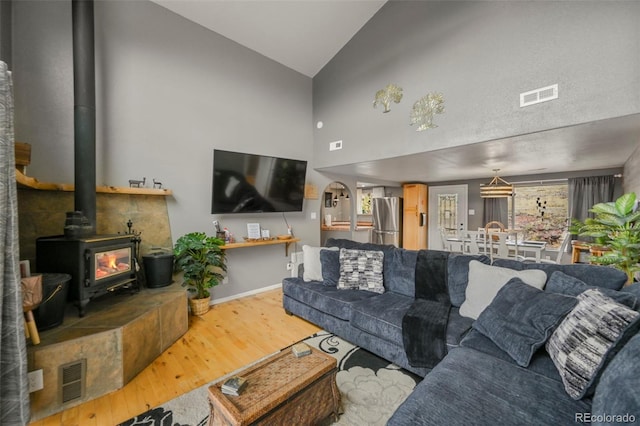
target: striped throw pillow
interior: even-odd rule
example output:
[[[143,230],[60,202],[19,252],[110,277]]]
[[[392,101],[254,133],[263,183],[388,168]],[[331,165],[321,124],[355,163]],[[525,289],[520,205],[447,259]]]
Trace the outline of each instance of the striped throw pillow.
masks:
[[[545,346],[562,379],[565,390],[573,399],[577,400],[592,394],[600,376],[607,364],[624,345],[637,331],[640,324],[640,314],[616,302],[595,289],[589,289],[577,296],[578,303],[559,325],[547,342]]]

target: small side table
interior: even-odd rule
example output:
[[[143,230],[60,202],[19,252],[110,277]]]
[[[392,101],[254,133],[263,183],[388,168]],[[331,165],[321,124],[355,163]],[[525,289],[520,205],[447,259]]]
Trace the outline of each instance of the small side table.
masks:
[[[601,256],[605,253],[610,250],[608,247],[576,240],[571,242],[572,244],[572,263],[581,263],[580,261],[581,253],[585,252],[597,257]]]
[[[588,253],[590,249],[590,245],[589,243],[577,240],[571,241],[572,249],[572,259],[571,263],[573,264],[578,263],[582,263],[580,261],[581,253]]]

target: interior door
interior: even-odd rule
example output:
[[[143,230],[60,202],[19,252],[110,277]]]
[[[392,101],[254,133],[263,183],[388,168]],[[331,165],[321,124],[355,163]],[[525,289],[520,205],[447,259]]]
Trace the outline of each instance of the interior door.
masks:
[[[465,183],[464,185],[434,186],[429,186],[428,203],[428,236],[429,240],[428,247],[435,250],[442,250],[443,247],[440,228],[444,228],[446,234],[452,236],[457,234],[461,230],[467,229],[468,213],[468,187]]]

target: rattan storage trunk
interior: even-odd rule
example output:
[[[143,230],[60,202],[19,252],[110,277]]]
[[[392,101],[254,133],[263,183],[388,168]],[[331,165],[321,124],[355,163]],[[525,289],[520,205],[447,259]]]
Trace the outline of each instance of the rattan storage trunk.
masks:
[[[333,358],[313,348],[311,354],[297,359],[288,348],[284,350],[238,373],[248,381],[247,386],[239,396],[224,395],[221,391],[222,382],[209,387],[209,397],[211,408],[209,426],[262,424],[275,425],[313,425],[332,415],[336,417],[341,412],[340,397],[335,380],[337,361]]]

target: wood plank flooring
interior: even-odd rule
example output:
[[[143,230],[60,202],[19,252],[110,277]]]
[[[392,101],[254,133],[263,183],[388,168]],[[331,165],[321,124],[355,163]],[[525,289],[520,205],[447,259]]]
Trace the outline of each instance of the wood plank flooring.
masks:
[[[30,426],[49,426],[53,425],[76,426],[113,426],[149,409],[161,404],[315,333],[320,328],[297,317],[287,315],[282,308],[282,290],[278,289],[216,305],[206,314],[200,317],[190,316],[188,332],[122,389],[40,420],[32,422]]]

